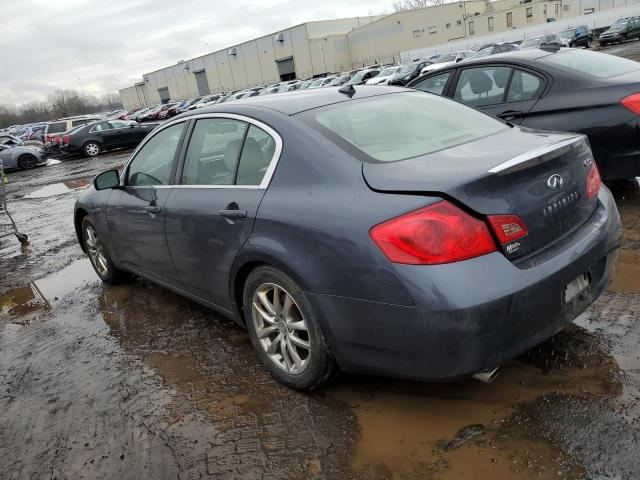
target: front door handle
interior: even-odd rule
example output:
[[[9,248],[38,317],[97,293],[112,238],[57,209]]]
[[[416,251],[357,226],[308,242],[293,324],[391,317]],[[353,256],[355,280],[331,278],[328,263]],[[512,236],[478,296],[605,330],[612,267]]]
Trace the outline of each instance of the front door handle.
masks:
[[[162,210],[162,208],[158,206],[151,205],[149,206],[144,207],[145,211],[151,214],[157,214],[161,212]]]
[[[247,211],[245,210],[233,209],[224,209],[219,211],[220,216],[228,218],[243,218],[247,217]]]

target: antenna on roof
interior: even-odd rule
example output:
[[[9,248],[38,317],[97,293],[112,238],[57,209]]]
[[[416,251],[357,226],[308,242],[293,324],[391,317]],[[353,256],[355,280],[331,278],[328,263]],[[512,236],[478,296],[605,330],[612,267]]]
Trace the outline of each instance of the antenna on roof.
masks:
[[[346,95],[350,98],[356,93],[355,86],[354,88],[353,84],[348,84],[343,86],[338,89],[338,92],[342,93]]]

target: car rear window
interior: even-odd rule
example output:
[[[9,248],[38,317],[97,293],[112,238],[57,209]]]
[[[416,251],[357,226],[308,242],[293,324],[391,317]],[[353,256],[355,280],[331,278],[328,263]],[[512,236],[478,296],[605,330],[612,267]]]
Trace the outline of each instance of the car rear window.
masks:
[[[48,133],[52,134],[55,133],[60,133],[65,132],[67,127],[67,123],[65,122],[57,122],[59,123],[54,123],[50,124],[48,129]]]
[[[363,160],[373,162],[391,162],[428,154],[437,151],[453,147],[497,133],[508,128],[505,124],[487,115],[458,103],[441,97],[421,92],[389,94],[343,102],[307,112],[310,125],[353,146],[364,155]]]
[[[549,55],[541,58],[540,61],[551,64],[557,65],[563,67],[598,78],[610,78],[640,70],[640,64],[634,61],[607,54],[592,52],[584,50],[568,50]]]

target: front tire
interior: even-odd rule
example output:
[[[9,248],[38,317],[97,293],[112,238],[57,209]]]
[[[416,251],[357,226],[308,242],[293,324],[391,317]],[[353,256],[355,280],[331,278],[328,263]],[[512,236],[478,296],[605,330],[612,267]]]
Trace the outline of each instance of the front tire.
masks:
[[[28,154],[22,154],[18,159],[18,166],[22,169],[26,170],[35,168],[37,166],[38,162],[37,158],[35,156]]]
[[[278,381],[291,388],[298,390],[313,390],[326,382],[335,369],[335,362],[319,321],[306,296],[290,277],[275,268],[264,266],[256,269],[250,274],[245,284],[243,302],[246,323],[252,343],[261,361],[269,371]]]
[[[108,284],[118,284],[126,278],[126,273],[116,268],[111,259],[93,223],[86,215],[82,222],[82,235],[86,251],[90,259],[92,265],[96,273],[102,281]]]
[[[97,142],[91,141],[84,144],[83,148],[83,152],[85,156],[90,157],[95,157],[99,155],[101,151],[101,147],[100,146]]]

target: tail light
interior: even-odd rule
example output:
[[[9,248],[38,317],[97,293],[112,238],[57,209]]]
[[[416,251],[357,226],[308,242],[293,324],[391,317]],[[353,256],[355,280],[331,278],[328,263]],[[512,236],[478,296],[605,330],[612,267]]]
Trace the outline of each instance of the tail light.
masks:
[[[64,144],[68,146],[70,141],[70,135],[68,134],[64,136]]]
[[[485,223],[473,217],[446,201],[441,201],[431,205],[400,216],[374,226],[370,231],[371,238],[392,263],[424,265],[450,263],[476,257],[496,251],[496,245]]]
[[[620,102],[622,105],[635,114],[640,115],[640,93],[634,93],[622,99]]]
[[[489,215],[488,220],[499,241],[503,245],[528,235],[528,232],[524,223],[517,215]]]
[[[597,167],[595,162],[593,162],[591,169],[587,177],[587,186],[586,190],[587,198],[592,198],[597,195],[600,189],[602,183],[598,168]]]

